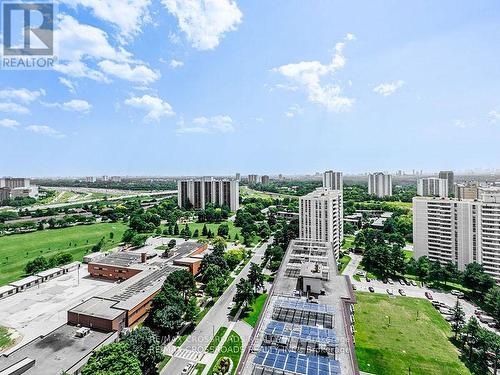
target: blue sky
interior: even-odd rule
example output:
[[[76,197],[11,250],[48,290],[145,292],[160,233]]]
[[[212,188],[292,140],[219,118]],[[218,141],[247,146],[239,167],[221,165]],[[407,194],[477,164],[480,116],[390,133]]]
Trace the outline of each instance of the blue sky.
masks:
[[[500,3],[496,1],[328,1],[276,0],[270,1],[194,0],[60,0],[56,37],[60,65],[53,71],[0,71],[0,175],[56,176],[69,175],[197,175],[245,173],[294,174],[336,169],[350,173],[373,171],[497,168],[500,161]]]

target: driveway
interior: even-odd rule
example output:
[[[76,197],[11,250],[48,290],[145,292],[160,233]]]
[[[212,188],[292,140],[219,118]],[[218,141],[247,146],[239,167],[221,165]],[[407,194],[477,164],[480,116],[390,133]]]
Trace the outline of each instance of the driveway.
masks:
[[[166,348],[165,353],[174,356],[164,368],[161,373],[162,375],[179,374],[188,362],[199,362],[206,363],[203,359],[205,355],[205,351],[215,334],[221,326],[229,326],[233,321],[227,316],[230,310],[229,306],[236,292],[236,285],[241,278],[246,278],[250,267],[250,262],[261,263],[266,247],[273,242],[272,236],[268,241],[263,244],[256,249],[251,259],[229,287],[228,287],[223,295],[219,298],[215,304],[182,345],[180,348],[176,348],[171,341]],[[212,359],[212,356],[207,357]]]

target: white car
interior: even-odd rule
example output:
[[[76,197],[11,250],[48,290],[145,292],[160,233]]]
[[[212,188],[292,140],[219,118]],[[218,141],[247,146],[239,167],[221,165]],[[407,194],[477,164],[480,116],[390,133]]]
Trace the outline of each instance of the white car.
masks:
[[[393,285],[394,283],[392,279],[390,278],[388,278],[387,281],[390,285]]]
[[[388,289],[386,290],[389,295],[393,295],[394,293],[394,291],[392,289]]]
[[[193,367],[194,367],[194,363],[193,362],[189,362],[183,369],[181,373],[182,374],[188,374]]]
[[[452,290],[451,293],[453,295],[457,296],[458,298],[462,298],[464,297],[464,293],[460,291],[456,290]]]

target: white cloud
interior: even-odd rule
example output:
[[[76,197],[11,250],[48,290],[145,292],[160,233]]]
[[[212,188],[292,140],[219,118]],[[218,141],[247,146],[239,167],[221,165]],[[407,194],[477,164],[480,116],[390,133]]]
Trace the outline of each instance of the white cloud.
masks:
[[[101,69],[106,73],[117,77],[123,79],[133,82],[144,84],[148,84],[154,82],[160,78],[160,73],[149,68],[143,65],[140,65],[133,67],[127,63],[116,63],[112,61],[108,60],[104,60],[98,64]]]
[[[115,48],[109,42],[107,33],[98,28],[80,23],[69,15],[64,14],[59,17],[58,27],[55,32],[55,37],[58,42],[60,63],[55,66],[55,70],[70,76],[81,78],[87,78],[102,82],[110,82],[109,75],[134,82],[151,83],[160,77],[159,73],[152,70],[139,61],[133,60],[133,55],[122,47]],[[91,63],[98,64],[95,68],[90,67]]]
[[[497,110],[493,110],[489,112],[488,116],[490,120],[490,123],[494,124],[499,123],[500,123],[500,112],[496,111]]]
[[[69,111],[84,113],[88,113],[92,107],[92,105],[85,100],[78,99],[74,99],[67,102],[61,103],[47,103],[43,102],[42,104],[47,107],[59,108],[64,110]]]
[[[285,116],[291,118],[295,117],[295,116],[303,113],[304,111],[305,110],[301,107],[297,105],[292,105],[294,106],[289,107],[287,111],[285,112]]]
[[[171,116],[175,114],[170,104],[157,96],[144,95],[141,97],[133,97],[125,100],[125,104],[135,108],[138,108],[146,111],[147,113],[145,120],[150,121],[159,121],[162,117],[167,116]]]
[[[21,114],[26,114],[30,112],[28,108],[24,106],[14,103],[6,102],[8,103],[0,103],[0,112],[14,113]]]
[[[122,37],[127,40],[141,32],[143,26],[151,21],[151,18],[148,9],[151,3],[151,0],[60,0],[64,3],[75,8],[79,6],[91,9],[94,15],[98,18],[116,25],[119,30]]]
[[[179,67],[182,67],[184,64],[184,62],[173,59],[170,62],[169,66],[173,69],[175,69]]]
[[[318,61],[305,61],[284,65],[272,70],[281,74],[295,84],[303,88],[308,94],[309,101],[319,104],[332,111],[338,112],[349,109],[354,104],[354,99],[342,96],[342,87],[337,83],[322,83],[322,78],[333,76],[337,71],[345,66],[346,60],[343,54],[343,50],[345,46],[345,41],[349,41],[354,40],[354,36],[348,33],[343,42],[338,42],[335,46],[335,52],[329,64],[323,64]]]
[[[203,116],[192,119],[192,125],[186,126],[184,121],[182,118],[178,123],[179,126],[176,130],[177,133],[208,133],[219,132],[226,133],[234,131],[234,126],[233,121],[231,117],[227,115],[215,115],[217,116],[207,117]]]
[[[381,95],[386,96],[392,95],[394,93],[404,85],[406,83],[402,80],[398,80],[393,82],[380,84],[373,89],[373,91]]]
[[[1,120],[0,121],[0,127],[15,129],[20,125],[18,121],[10,119],[3,119]]]
[[[0,99],[6,99],[15,101],[19,101],[24,103],[28,103],[32,102],[45,95],[45,90],[41,89],[32,91],[25,88],[15,89],[10,88],[6,89],[0,90]]]
[[[178,19],[179,27],[185,34],[193,47],[200,50],[208,50],[213,49],[219,45],[221,39],[225,33],[236,30],[238,24],[240,24],[242,19],[242,13],[234,0],[161,0],[166,9]]]
[[[65,138],[65,134],[62,133],[48,126],[42,125],[31,125],[26,127],[26,131],[27,130],[31,132],[43,135],[55,138]]]
[[[74,82],[66,78],[62,77],[58,77],[59,82],[63,85],[68,88],[68,89],[71,93],[76,94],[76,90],[77,84]]]
[[[465,129],[474,127],[476,125],[472,122],[459,119],[457,119],[453,121],[454,125],[454,126],[461,129]]]

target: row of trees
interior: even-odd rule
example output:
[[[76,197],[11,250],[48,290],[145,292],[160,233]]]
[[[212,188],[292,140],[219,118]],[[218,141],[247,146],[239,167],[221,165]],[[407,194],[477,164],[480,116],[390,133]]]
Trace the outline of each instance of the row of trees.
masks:
[[[48,269],[56,267],[70,263],[73,261],[73,256],[69,253],[60,253],[49,258],[43,257],[45,256],[40,256],[27,263],[24,270],[27,275],[33,275]]]
[[[263,288],[264,284],[264,278],[263,271],[261,266],[257,264],[252,262],[250,265],[249,273],[247,279],[243,278],[240,280],[236,286],[236,293],[233,300],[238,306],[242,306],[245,308],[252,304],[259,290]]]
[[[97,374],[106,375],[118,374],[127,375],[142,375],[157,374],[157,364],[164,359],[163,351],[160,342],[154,332],[150,328],[142,326],[136,329],[127,334],[120,342],[107,345],[94,352],[87,364],[83,367],[81,375],[93,375]]]
[[[458,300],[452,310],[451,319],[450,323],[454,334],[454,342],[460,349],[464,357],[467,358],[468,366],[474,374],[483,374],[490,373],[489,367],[492,367],[495,375],[500,364],[500,336],[489,330],[482,328],[474,316],[470,318],[468,322],[465,321],[465,314]]]
[[[230,213],[230,208],[226,205],[218,206],[211,203],[207,203],[204,210],[200,210],[196,211],[197,218],[198,222],[202,222],[215,223],[225,220],[229,217]]]

